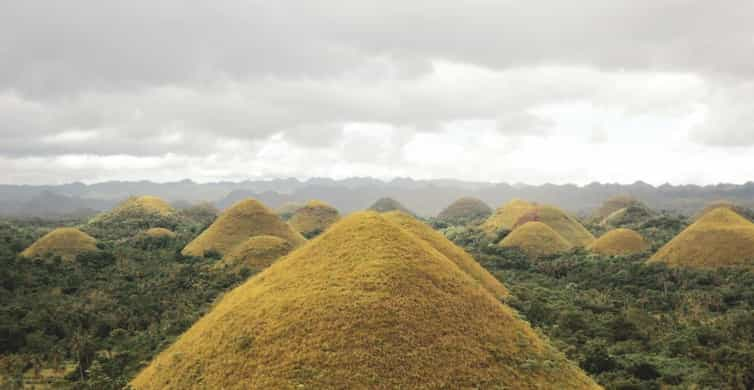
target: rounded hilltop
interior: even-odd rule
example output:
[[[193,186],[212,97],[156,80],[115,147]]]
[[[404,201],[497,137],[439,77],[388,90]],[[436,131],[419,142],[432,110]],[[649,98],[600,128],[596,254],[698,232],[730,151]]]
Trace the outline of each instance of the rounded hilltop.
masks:
[[[547,256],[568,251],[574,247],[567,240],[547,225],[541,222],[536,221],[532,221],[519,226],[506,236],[498,245],[508,248],[518,248],[528,256],[536,258],[536,257]]]
[[[504,230],[511,231],[519,218],[536,207],[536,204],[520,199],[513,199],[495,210],[493,214],[482,224],[481,228],[489,235],[494,235]]]
[[[231,388],[260,389],[297,388],[499,388],[534,389],[543,388],[598,389],[598,385],[540,336],[510,308],[494,297],[475,280],[432,246],[375,212],[359,212],[342,219],[318,238],[299,248],[224,296],[213,308],[138,374],[131,384],[136,390]]]
[[[73,260],[80,254],[91,251],[97,251],[96,241],[94,238],[76,228],[56,228],[39,239],[21,253],[20,255],[27,258],[42,257],[51,255],[60,257],[65,260]]]
[[[635,231],[630,229],[620,228],[607,232],[589,246],[588,249],[593,252],[604,255],[617,256],[624,256],[643,252],[649,249],[649,245],[643,237]]]
[[[395,199],[388,197],[383,197],[374,202],[367,210],[375,211],[381,213],[393,211],[400,211],[409,214],[413,215],[414,214],[403,205]]]
[[[252,237],[230,250],[222,259],[212,267],[217,270],[229,270],[236,272],[243,268],[247,268],[255,272],[260,271],[269,266],[276,260],[287,254],[293,249],[293,245],[288,241],[279,237],[267,235],[261,235]]]
[[[514,232],[517,227],[532,221],[536,221],[544,223],[570,243],[573,247],[586,247],[595,241],[595,237],[579,222],[574,218],[562,210],[553,206],[545,205],[537,205],[524,213],[516,222],[513,227]]]
[[[706,214],[711,211],[720,208],[725,208],[730,210],[738,214],[751,222],[754,218],[754,211],[742,206],[726,200],[719,200],[712,202],[708,203],[694,218],[694,220],[698,220]]]
[[[168,229],[159,227],[157,228],[150,228],[143,233],[150,238],[155,238],[159,239],[164,238],[175,238],[176,234],[172,231]]]
[[[279,237],[289,242],[294,246],[302,244],[305,240],[299,233],[295,231],[268,208],[255,199],[246,199],[235,204],[226,210],[205,230],[182,250],[182,254],[189,256],[202,256],[208,251],[215,251],[222,255],[226,254],[236,246],[253,236],[268,235]]]
[[[637,199],[632,196],[628,195],[617,195],[611,197],[604,201],[600,208],[596,211],[595,216],[600,222],[615,212],[635,205],[643,206],[643,204]]]
[[[283,220],[289,220],[293,215],[297,211],[301,208],[305,206],[305,204],[292,202],[288,202],[275,209],[275,213],[279,215]]]
[[[750,267],[754,266],[754,224],[727,207],[719,207],[711,210],[703,215],[695,222],[680,233],[652,256],[649,262],[663,262],[670,266],[680,266],[700,268],[713,268],[731,266],[741,266]]]
[[[464,197],[458,199],[449,205],[442,211],[438,214],[437,219],[451,223],[462,223],[478,219],[483,219],[488,217],[492,214],[492,210],[486,203],[476,198],[468,197]]]
[[[293,228],[305,237],[310,238],[315,236],[326,230],[332,224],[340,218],[338,210],[326,203],[316,200],[312,200],[305,205],[294,212],[288,222]]]
[[[146,196],[135,196],[127,199],[108,212],[101,213],[94,217],[90,222],[95,225],[118,224],[122,224],[144,226],[157,226],[161,225],[170,226],[174,226],[177,212],[168,202],[161,198],[154,196],[144,195]]]

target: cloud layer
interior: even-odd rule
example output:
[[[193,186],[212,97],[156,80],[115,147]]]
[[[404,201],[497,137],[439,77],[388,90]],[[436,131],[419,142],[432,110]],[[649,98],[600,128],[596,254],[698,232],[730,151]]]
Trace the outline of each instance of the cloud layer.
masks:
[[[490,1],[413,3],[399,2],[292,2],[230,1],[208,4],[177,0],[116,2],[88,0],[54,3],[30,0],[0,3],[0,163],[6,183],[42,183],[115,179],[212,180],[283,176],[405,176],[527,182],[651,181],[692,182],[747,181],[754,172],[744,160],[754,149],[754,32],[748,16],[754,14],[754,2],[736,1],[723,4],[685,0],[641,1]]]

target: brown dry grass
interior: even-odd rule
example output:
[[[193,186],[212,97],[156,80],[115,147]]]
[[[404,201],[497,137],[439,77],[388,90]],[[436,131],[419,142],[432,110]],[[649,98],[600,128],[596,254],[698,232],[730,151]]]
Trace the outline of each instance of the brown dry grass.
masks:
[[[405,213],[413,215],[414,214],[394,198],[384,197],[379,199],[367,209],[370,210],[382,213],[384,212],[397,211],[401,211]]]
[[[491,235],[496,233],[501,230],[513,230],[514,225],[520,217],[536,207],[536,204],[519,199],[514,199],[495,210],[495,212],[483,223],[481,227],[487,234]]]
[[[154,216],[165,217],[174,215],[176,212],[168,202],[159,197],[146,195],[146,196],[131,197],[126,200],[108,212],[99,214],[92,219],[92,223],[98,223],[144,217],[145,216]]]
[[[507,297],[511,294],[500,282],[485,269],[472,257],[461,248],[454,244],[443,235],[424,223],[409,215],[398,211],[383,214],[386,219],[400,226],[404,229],[430,245],[445,256],[452,261],[461,269],[469,274],[487,289],[494,297],[501,298]]]
[[[653,255],[649,262],[664,262],[670,266],[682,266],[704,268],[712,268],[728,266],[741,266],[750,267],[754,266],[754,225],[750,222],[727,207],[718,207],[709,211],[682,232]]]
[[[263,204],[253,199],[246,199],[235,204],[220,215],[217,220],[184,248],[182,254],[189,256],[203,256],[206,251],[214,250],[223,255],[252,236],[270,235],[279,237],[288,241],[296,247],[306,240]]]
[[[629,229],[619,228],[610,231],[606,233],[589,246],[588,249],[598,254],[614,256],[624,256],[643,252],[649,249],[649,245],[643,237],[635,231]]]
[[[631,196],[627,195],[618,195],[607,199],[597,211],[596,216],[600,221],[603,220],[615,212],[633,205],[642,205],[642,203],[635,198]]]
[[[572,245],[563,237],[547,225],[541,222],[535,221],[530,221],[518,227],[506,236],[499,244],[503,247],[514,247],[519,249],[531,257],[537,257],[555,254],[565,252],[571,249]]]
[[[321,233],[340,218],[338,210],[326,203],[316,200],[312,200],[303,207],[298,209],[291,217],[288,222],[295,230],[307,237]]]
[[[485,203],[477,198],[463,197],[453,202],[438,214],[437,218],[441,220],[453,222],[454,221],[458,221],[469,220],[477,218],[485,218],[492,214],[492,209]]]
[[[586,247],[595,241],[595,237],[577,220],[560,209],[553,206],[543,205],[539,205],[522,215],[514,225],[514,230],[519,226],[532,221],[538,221],[547,225],[564,238],[572,245],[576,247]]]
[[[430,245],[373,212],[361,212],[343,219],[325,233],[279,261],[225,296],[212,310],[151,362],[132,382],[136,389],[255,389],[338,388],[412,389],[435,388],[598,389],[598,385],[545,341],[511,309],[496,299],[467,274]]]
[[[217,270],[229,270],[236,272],[245,267],[255,271],[260,271],[268,267],[276,260],[287,254],[293,249],[293,245],[289,242],[281,238],[267,235],[262,235],[249,238],[243,243],[235,247],[224,256],[221,261],[218,262],[212,267]]]
[[[150,228],[144,232],[145,235],[152,238],[161,238],[165,237],[170,238],[175,238],[176,234],[172,231],[168,229],[164,228]]]
[[[78,255],[85,252],[97,250],[95,239],[87,234],[75,228],[57,228],[39,239],[29,247],[22,252],[20,256],[31,258],[41,256],[52,255],[59,256],[65,260],[73,260]]]

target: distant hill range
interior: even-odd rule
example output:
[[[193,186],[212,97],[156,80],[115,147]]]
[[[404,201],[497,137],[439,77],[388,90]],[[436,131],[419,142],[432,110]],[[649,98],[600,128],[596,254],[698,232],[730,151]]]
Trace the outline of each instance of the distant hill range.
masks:
[[[386,181],[370,178],[352,178],[340,180],[315,178],[304,181],[289,178],[257,181],[198,183],[189,180],[167,183],[158,183],[147,181],[112,181],[87,185],[82,183],[37,186],[25,185],[0,185],[0,215],[8,217],[70,218],[87,216],[109,208],[132,195],[155,195],[168,200],[177,206],[209,200],[222,210],[240,199],[255,197],[273,209],[287,202],[302,203],[311,199],[319,199],[336,207],[343,213],[367,208],[378,198],[391,197],[421,216],[434,216],[450,203],[463,196],[476,197],[486,202],[493,208],[513,198],[520,198],[543,203],[553,204],[572,212],[584,215],[590,214],[607,198],[617,195],[630,195],[642,201],[654,209],[675,211],[691,216],[709,202],[724,199],[748,207],[754,206],[754,181],[741,185],[723,184],[705,186],[689,185],[676,186],[667,184],[655,187],[641,181],[628,185],[593,183],[585,186],[567,185],[514,185],[503,183],[467,182],[456,180],[417,180],[402,178]]]

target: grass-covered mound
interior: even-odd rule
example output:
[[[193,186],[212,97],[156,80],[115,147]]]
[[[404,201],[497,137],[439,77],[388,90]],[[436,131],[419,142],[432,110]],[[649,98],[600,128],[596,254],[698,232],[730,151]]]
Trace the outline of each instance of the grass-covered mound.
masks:
[[[294,214],[298,210],[305,206],[305,204],[292,202],[288,202],[275,209],[275,213],[279,215],[283,220],[289,220]]]
[[[318,238],[285,257],[228,294],[207,314],[149,364],[131,383],[138,390],[160,389],[403,388],[507,388],[524,389],[547,388],[588,389],[599,388],[592,380],[545,341],[511,309],[492,296],[466,273],[428,244],[375,213],[362,211],[343,219]]]
[[[214,220],[220,212],[215,206],[208,202],[201,202],[179,210],[179,215],[189,220],[202,225],[206,225],[214,221]]]
[[[604,255],[621,256],[629,255],[643,252],[649,249],[649,245],[646,241],[640,234],[633,230],[623,228],[619,228],[607,232],[589,246],[588,249],[593,252]]]
[[[295,230],[301,233],[304,237],[311,238],[321,233],[340,218],[338,210],[330,205],[320,201],[312,200],[303,207],[297,210],[291,217],[288,222]]]
[[[162,228],[150,228],[143,233],[150,238],[166,238],[171,239],[176,237],[176,234],[172,231],[168,229]]]
[[[541,222],[536,221],[532,221],[519,226],[510,233],[500,242],[499,246],[510,248],[518,248],[528,256],[533,257],[547,256],[568,251],[572,248],[571,244],[559,234],[547,225]]]
[[[481,228],[488,234],[493,235],[502,230],[513,230],[514,226],[521,216],[522,216],[536,207],[536,204],[519,199],[514,199],[495,210],[495,212],[482,224]]]
[[[493,276],[485,269],[472,257],[462,249],[450,241],[443,235],[426,224],[407,214],[399,211],[393,211],[383,215],[387,220],[401,226],[402,228],[428,244],[452,261],[461,269],[478,281],[494,296],[498,298],[503,298],[509,296],[508,290]]]
[[[252,271],[256,272],[260,271],[269,266],[276,260],[287,254],[293,249],[293,245],[288,241],[276,236],[263,235],[251,237],[241,244],[236,246],[223,257],[222,260],[216,263],[213,268],[219,270],[230,270],[236,272],[243,268],[247,268]]]
[[[706,268],[712,268],[728,266],[754,266],[754,224],[730,209],[725,207],[718,207],[708,212],[674,238],[653,255],[649,262],[664,262],[670,266],[680,266]]]
[[[601,221],[599,225],[606,227],[611,227],[615,228],[620,227],[636,227],[646,222],[656,216],[656,213],[644,205],[642,204],[634,204],[624,208],[620,209],[612,213]]]
[[[595,237],[579,222],[574,218],[562,210],[553,206],[543,205],[538,205],[521,216],[514,225],[514,229],[522,225],[532,221],[538,221],[546,224],[575,247],[586,247],[595,241]]]
[[[91,219],[90,223],[96,226],[105,227],[109,227],[113,229],[120,227],[128,229],[138,228],[161,227],[174,228],[178,222],[178,212],[165,200],[155,196],[139,196],[129,198],[108,212],[101,213]]]
[[[394,198],[384,197],[379,199],[367,209],[381,213],[393,211],[401,211],[405,213],[413,215],[414,214]]]
[[[710,202],[696,215],[694,219],[697,220],[709,212],[718,208],[725,208],[729,209],[745,218],[750,221],[754,221],[754,210],[726,200],[717,200],[719,201]]]
[[[640,201],[633,197],[628,195],[617,195],[619,196],[614,196],[607,199],[596,212],[595,216],[599,221],[603,220],[609,216],[613,213],[619,210],[635,205],[643,205]]]
[[[470,221],[489,217],[492,213],[492,209],[485,203],[477,198],[463,197],[453,202],[437,215],[437,219],[451,223],[464,223]]]
[[[306,240],[268,208],[258,201],[253,199],[246,199],[235,204],[220,215],[217,220],[192,241],[182,250],[182,254],[189,256],[202,256],[209,251],[217,251],[221,256],[225,254],[236,246],[242,243],[251,237],[261,235],[272,235],[288,241],[295,246],[302,243]]]
[[[22,252],[21,256],[29,258],[48,256],[48,255],[59,256],[65,260],[73,260],[80,254],[97,250],[95,239],[87,234],[75,228],[58,228],[43,236]]]

